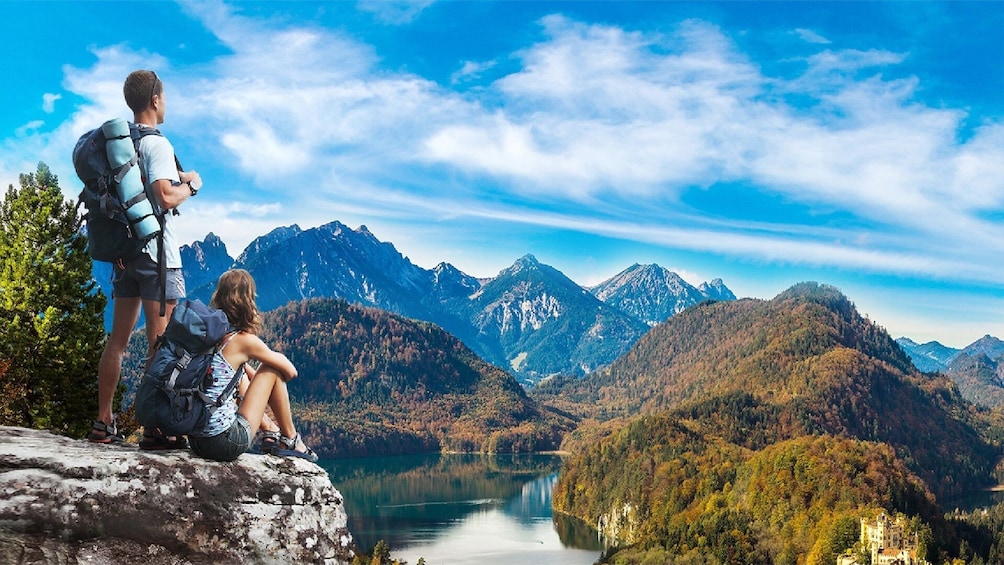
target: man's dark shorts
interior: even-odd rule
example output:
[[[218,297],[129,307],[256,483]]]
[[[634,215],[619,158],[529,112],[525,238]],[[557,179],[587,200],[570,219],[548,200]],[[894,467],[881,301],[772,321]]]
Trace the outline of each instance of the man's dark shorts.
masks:
[[[161,300],[158,265],[147,253],[142,253],[136,259],[126,264],[124,269],[120,269],[116,264],[113,268],[113,298],[132,298],[139,297],[149,300]],[[185,297],[186,291],[181,269],[166,269],[166,300],[177,300]]]
[[[237,414],[235,420],[227,430],[215,436],[209,437],[201,437],[189,436],[189,442],[194,453],[201,457],[222,462],[233,461],[250,448],[252,444],[251,426],[242,415]]]

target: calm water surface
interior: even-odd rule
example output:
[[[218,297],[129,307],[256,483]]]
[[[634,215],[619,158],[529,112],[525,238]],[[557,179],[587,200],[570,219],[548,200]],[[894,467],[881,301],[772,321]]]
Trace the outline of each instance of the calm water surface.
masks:
[[[987,508],[1004,503],[1004,491],[999,490],[993,491],[984,491],[977,493],[971,493],[962,497],[951,499],[942,504],[943,509],[947,512],[958,510],[968,512],[972,512],[981,508]]]
[[[358,546],[367,552],[381,538],[389,544],[392,557],[405,560],[412,565],[422,556],[429,565],[473,564],[502,565],[533,563],[544,565],[591,565],[603,551],[595,531],[578,521],[551,516],[551,495],[561,461],[557,455],[522,454],[518,455],[428,454],[422,455],[343,460],[324,460],[320,462],[345,500],[349,528]]]

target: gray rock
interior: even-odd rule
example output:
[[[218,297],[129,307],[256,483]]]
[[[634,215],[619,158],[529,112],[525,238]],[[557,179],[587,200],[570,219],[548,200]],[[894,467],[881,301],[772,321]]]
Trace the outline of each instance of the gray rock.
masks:
[[[217,463],[198,458],[189,451],[145,452],[132,445],[99,445],[42,431],[0,426],[0,563],[94,563],[139,562],[149,565],[191,563],[349,563],[352,559],[352,542],[341,497],[322,468],[305,460],[246,454],[233,463]]]

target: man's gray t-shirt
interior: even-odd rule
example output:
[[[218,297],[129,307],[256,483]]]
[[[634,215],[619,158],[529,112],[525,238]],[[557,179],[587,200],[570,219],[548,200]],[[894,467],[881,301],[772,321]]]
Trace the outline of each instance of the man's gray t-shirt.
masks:
[[[144,181],[148,187],[157,180],[166,179],[173,182],[180,182],[180,178],[177,168],[173,146],[165,137],[158,135],[148,135],[141,138],[139,148],[143,170]],[[167,268],[182,268],[180,247],[173,223],[174,215],[169,211],[165,211],[164,226],[165,263]],[[154,261],[158,261],[158,238],[154,238],[146,245],[145,252],[152,257]]]

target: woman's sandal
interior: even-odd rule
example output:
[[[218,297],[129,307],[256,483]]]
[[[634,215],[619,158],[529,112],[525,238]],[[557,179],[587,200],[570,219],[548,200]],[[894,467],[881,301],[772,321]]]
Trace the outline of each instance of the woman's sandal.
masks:
[[[278,447],[280,438],[281,436],[279,432],[275,431],[260,431],[261,438],[257,446],[257,451],[262,454],[270,454]]]
[[[271,451],[272,455],[284,457],[293,457],[302,458],[312,462],[317,462],[318,458],[317,454],[304,444],[305,451],[296,450],[297,445],[302,443],[300,434],[298,432],[294,438],[289,438],[280,435],[276,446]]]
[[[118,433],[114,420],[107,424],[100,420],[95,420],[92,427],[93,429],[87,437],[88,441],[95,443],[107,444],[124,442],[124,437]]]
[[[139,444],[140,450],[164,450],[185,449],[188,445],[187,439],[183,436],[179,436],[169,437],[163,434],[158,429],[150,430],[144,429],[143,437]]]

